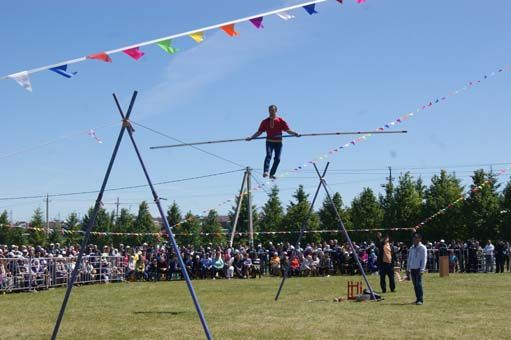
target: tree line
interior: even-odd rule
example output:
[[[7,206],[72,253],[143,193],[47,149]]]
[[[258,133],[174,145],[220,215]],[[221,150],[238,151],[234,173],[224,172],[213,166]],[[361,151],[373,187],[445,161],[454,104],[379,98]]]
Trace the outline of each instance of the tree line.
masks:
[[[350,234],[355,241],[374,240],[375,232],[356,232],[357,229],[394,228],[408,228],[416,225],[457,199],[470,189],[481,187],[477,190],[471,190],[466,199],[452,206],[420,229],[425,239],[433,240],[500,239],[511,240],[511,180],[501,189],[495,174],[481,170],[474,171],[470,188],[464,187],[456,174],[442,170],[432,177],[428,187],[420,177],[416,179],[408,172],[400,175],[395,184],[392,180],[382,185],[384,191],[377,196],[372,189],[365,187],[347,206],[343,201],[341,194],[337,192],[333,194],[333,201],[347,229],[355,231]],[[287,205],[280,200],[278,187],[274,186],[261,210],[253,204],[252,209],[254,232],[299,231],[304,222],[307,230],[338,230],[338,223],[332,205],[325,198],[320,207],[307,216],[311,203],[311,197],[300,184]],[[173,202],[167,209],[167,218],[171,226],[186,219],[172,230],[177,234],[192,234],[176,237],[180,245],[226,244],[229,236],[221,234],[223,230],[216,211],[211,209],[206,217],[196,216],[190,211],[183,215],[177,203]],[[73,231],[82,230],[88,223],[92,208],[87,213],[80,221],[76,213],[71,213],[65,221],[49,234],[36,230],[9,227],[8,213],[4,211],[0,216],[0,244],[18,244],[47,245],[51,243],[78,244],[83,236],[78,233],[62,233],[62,229]],[[134,233],[157,233],[161,228],[151,216],[147,202],[142,201],[136,215],[125,209],[121,209],[119,215],[101,208],[97,216],[93,230],[103,232]],[[165,241],[158,236],[115,236],[91,235],[90,243],[101,245],[139,245],[144,242],[152,243]],[[297,233],[255,235],[256,242],[296,242]],[[249,200],[243,199],[237,228],[238,232],[248,232]],[[309,233],[304,236],[304,242],[316,242],[329,238],[343,239],[339,233],[325,234]],[[30,222],[31,227],[44,228],[43,213],[37,208]],[[409,241],[409,232],[389,232],[394,240]],[[234,220],[237,198],[229,213],[230,221]],[[249,241],[247,236],[235,238],[235,243]],[[210,234],[199,236],[200,232]]]

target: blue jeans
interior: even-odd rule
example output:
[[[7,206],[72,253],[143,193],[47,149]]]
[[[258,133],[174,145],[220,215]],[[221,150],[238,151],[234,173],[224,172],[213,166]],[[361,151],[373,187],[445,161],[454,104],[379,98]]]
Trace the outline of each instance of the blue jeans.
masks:
[[[423,302],[423,293],[422,276],[419,269],[411,269],[411,276],[413,284],[417,302]]]
[[[267,173],[270,166],[271,157],[273,152],[275,153],[274,156],[273,164],[270,172],[270,176],[272,176],[276,173],[278,166],[280,162],[280,157],[282,149],[282,143],[276,142],[268,142],[267,140],[266,145],[266,155],[264,163],[264,172]]]

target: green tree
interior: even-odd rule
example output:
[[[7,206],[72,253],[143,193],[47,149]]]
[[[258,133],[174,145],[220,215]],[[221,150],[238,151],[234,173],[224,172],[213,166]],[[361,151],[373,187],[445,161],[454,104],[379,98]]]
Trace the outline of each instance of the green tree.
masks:
[[[76,212],[71,212],[64,223],[64,230],[69,231],[65,235],[64,243],[68,246],[73,245],[80,245],[83,235],[77,232],[83,229],[81,225]]]
[[[12,243],[11,238],[12,230],[10,229],[16,229],[10,227],[10,222],[8,218],[8,214],[6,210],[0,215],[0,244],[10,244]]]
[[[425,193],[425,198],[424,215],[421,219],[431,216],[442,209],[449,207],[445,214],[444,213],[438,216],[425,225],[421,230],[426,238],[435,240],[444,239],[450,240],[459,239],[464,239],[467,237],[463,214],[463,205],[460,203],[448,207],[453,202],[457,200],[463,193],[463,188],[459,179],[453,174],[448,174],[445,170],[441,170],[440,175],[434,175],[431,180],[431,184]]]
[[[50,232],[48,236],[48,242],[56,244],[57,243],[61,244],[63,240],[62,229],[60,222],[57,222],[53,228],[50,228]]]
[[[282,223],[284,218],[284,212],[282,204],[279,197],[279,190],[277,186],[273,186],[269,195],[268,193],[268,199],[264,206],[263,206],[261,219],[260,222],[260,230],[266,232],[272,232],[281,230]],[[274,235],[264,234],[259,237],[260,242],[266,243],[270,241],[276,241],[276,237]]]
[[[384,188],[384,195],[380,195],[379,198],[380,205],[383,211],[383,219],[382,224],[383,228],[387,228],[396,227],[397,223],[396,216],[396,204],[394,196],[395,190],[393,182],[390,179],[389,182],[381,186]]]
[[[473,183],[471,186],[470,198],[465,201],[464,209],[464,213],[468,230],[470,236],[482,241],[489,238],[491,239],[497,237],[501,220],[500,207],[500,202],[497,190],[499,186],[493,173],[486,173],[483,169],[475,171],[472,177]]]
[[[396,206],[395,210],[396,212],[396,227],[407,227],[412,225],[421,217],[422,201],[419,193],[417,189],[417,185],[409,171],[404,174],[399,176],[398,184],[395,190],[394,198]]]
[[[182,247],[192,246],[197,247],[201,245],[201,241],[199,233],[201,229],[200,219],[189,211],[185,216],[185,221],[178,226],[173,230],[176,235],[176,240],[179,246]]]
[[[98,214],[97,214],[94,225],[92,228],[92,232],[103,232],[107,233],[111,231],[111,220],[110,215],[104,208],[99,208]],[[101,248],[105,245],[111,245],[111,237],[107,235],[93,234],[89,238],[89,243],[95,244]],[[82,226],[84,232],[88,225],[91,216],[94,208],[90,208],[87,214],[83,216],[82,222]]]
[[[139,206],[138,214],[134,222],[134,226],[135,232],[140,233],[152,233],[159,232],[159,228],[155,224],[152,216],[150,213],[148,204],[144,201],[142,201]],[[153,236],[142,236],[136,238],[139,243],[147,242],[153,245],[157,241],[157,237]]]
[[[339,228],[339,222],[335,211],[336,209],[340,216],[346,229],[351,229],[351,220],[349,210],[348,208],[344,208],[342,197],[337,191],[332,197],[335,208],[332,205],[328,197],[325,197],[322,206],[318,212],[320,220],[320,224],[322,229],[328,229],[335,230]]]
[[[242,201],[240,212],[236,229],[236,232],[240,232],[245,234],[242,236],[236,236],[234,240],[235,243],[248,243],[249,238],[248,234],[249,230],[249,207],[248,196],[244,194]],[[259,227],[258,220],[259,222],[259,215],[255,205],[252,205],[252,210],[253,230],[254,232],[258,231]],[[234,223],[236,212],[236,207],[240,198],[237,196],[235,200],[235,205],[231,209],[228,215],[232,226]]]
[[[511,240],[511,179],[510,179],[503,190],[501,202],[501,211],[502,221],[500,229],[500,235],[502,239],[507,240]]]
[[[174,201],[167,211],[167,220],[170,226],[173,226],[182,221],[182,215],[179,207],[175,201]]]
[[[134,217],[127,208],[121,208],[119,215],[115,221],[115,223],[112,228],[112,232],[121,233],[126,233],[133,232]],[[132,245],[132,246],[136,245],[133,237],[129,236],[113,236],[112,239],[114,245],[117,246],[121,243],[125,245]]]
[[[364,188],[358,196],[354,198],[351,205],[350,214],[353,229],[374,229],[382,227],[384,213],[373,191],[369,188]],[[367,234],[354,233],[353,238],[357,240],[367,239]]]
[[[225,244],[226,238],[224,234],[222,234],[222,227],[218,220],[218,213],[214,209],[209,211],[208,215],[202,220],[202,232],[210,235],[203,235],[201,238],[202,244],[207,243],[211,243],[213,246]]]
[[[299,231],[302,225],[303,221],[305,221],[305,230],[317,230],[319,227],[319,220],[317,214],[312,213],[308,217],[308,213],[310,208],[310,204],[308,200],[308,194],[306,194],[302,185],[301,184],[294,194],[293,197],[295,201],[291,201],[287,207],[286,214],[284,218],[282,230],[287,231]],[[309,242],[317,242],[322,238],[318,233],[309,233],[304,235],[302,240],[302,244]],[[296,243],[298,235],[297,233],[291,233],[293,234],[283,235],[280,239],[294,244]]]
[[[31,229],[33,228],[44,229],[45,227],[43,219],[43,214],[41,209],[37,208],[34,212],[34,214],[31,219],[30,224],[29,238],[28,240],[29,244],[35,246],[39,245],[42,246],[46,246],[46,242],[47,236],[45,231]]]

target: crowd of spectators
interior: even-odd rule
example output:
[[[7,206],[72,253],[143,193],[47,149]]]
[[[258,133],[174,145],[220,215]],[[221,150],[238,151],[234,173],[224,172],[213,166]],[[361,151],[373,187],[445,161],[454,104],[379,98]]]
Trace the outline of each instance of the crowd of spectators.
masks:
[[[374,242],[362,242],[354,245],[354,249],[335,240],[329,240],[317,244],[313,243],[307,244],[298,249],[287,243],[278,243],[258,244],[252,248],[244,244],[235,247],[215,246],[211,244],[196,248],[190,246],[182,247],[181,252],[186,270],[192,279],[243,279],[260,277],[264,275],[280,276],[285,272],[292,276],[356,275],[360,273],[354,256],[358,256],[367,273],[376,275],[378,271],[378,244]],[[121,244],[116,248],[107,245],[101,249],[91,244],[86,249],[76,284],[84,284],[97,282],[128,281],[142,280],[146,281],[177,280],[182,279],[181,268],[177,256],[167,244],[150,245],[146,243],[139,246],[132,247]],[[50,244],[48,248],[20,245],[0,245],[0,291],[35,290],[66,284],[72,271],[76,265],[78,246],[62,246],[58,244]],[[435,272],[439,270],[439,256],[449,256],[450,272],[492,272],[496,264],[496,272],[510,271],[510,251],[509,243],[499,241],[494,245],[490,240],[483,246],[476,240],[446,242],[441,240],[433,243],[425,242],[428,252],[428,271]],[[398,275],[406,266],[408,248],[406,244],[401,242],[392,242],[392,251],[395,257],[394,268]]]

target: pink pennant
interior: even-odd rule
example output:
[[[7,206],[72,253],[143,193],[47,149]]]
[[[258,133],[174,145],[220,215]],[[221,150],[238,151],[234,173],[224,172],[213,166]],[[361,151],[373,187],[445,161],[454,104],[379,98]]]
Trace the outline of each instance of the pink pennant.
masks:
[[[145,54],[144,52],[140,51],[140,48],[138,47],[134,47],[136,48],[132,48],[124,50],[123,51],[124,53],[136,60],[138,60],[144,56]]]

